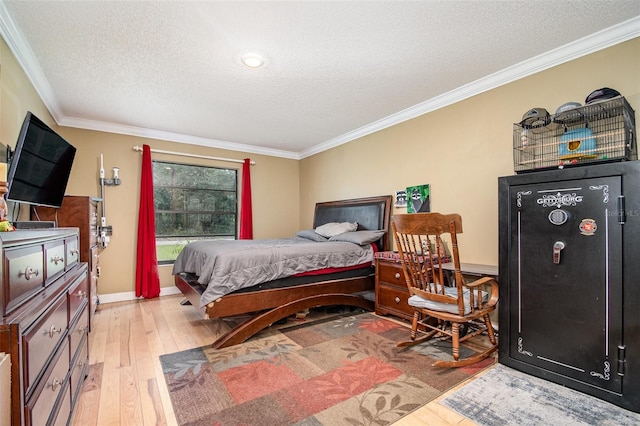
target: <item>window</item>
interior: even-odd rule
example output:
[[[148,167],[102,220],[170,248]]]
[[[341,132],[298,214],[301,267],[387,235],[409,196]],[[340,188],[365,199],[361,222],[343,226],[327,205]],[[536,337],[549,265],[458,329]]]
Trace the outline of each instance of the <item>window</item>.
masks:
[[[190,241],[207,238],[237,239],[237,170],[220,168],[153,161],[154,197],[157,255],[158,263],[170,263],[174,261],[181,250]]]

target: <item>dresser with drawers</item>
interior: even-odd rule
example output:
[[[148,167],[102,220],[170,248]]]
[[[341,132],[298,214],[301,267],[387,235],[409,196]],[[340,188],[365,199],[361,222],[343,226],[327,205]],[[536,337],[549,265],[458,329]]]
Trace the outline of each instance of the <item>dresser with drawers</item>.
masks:
[[[99,230],[98,207],[102,199],[88,196],[77,196],[65,195],[61,207],[57,208],[38,206],[33,206],[31,210],[31,220],[52,221],[59,227],[77,227],[79,231],[79,240],[80,262],[86,262],[88,266],[89,278],[90,325],[99,303],[97,289],[100,269],[99,264]]]
[[[11,425],[65,425],[70,418],[83,381],[87,374],[89,350],[88,345],[89,320],[88,297],[89,288],[87,264],[79,261],[79,234],[77,228],[55,228],[22,230],[11,232],[0,232],[0,248],[2,260],[0,264],[1,289],[0,294],[0,352],[9,353],[11,360]]]
[[[397,257],[397,253],[391,252],[377,252],[375,258],[375,312],[379,315],[385,315],[390,314],[408,320],[413,319],[413,308],[408,305],[409,292],[406,283],[401,263]]]

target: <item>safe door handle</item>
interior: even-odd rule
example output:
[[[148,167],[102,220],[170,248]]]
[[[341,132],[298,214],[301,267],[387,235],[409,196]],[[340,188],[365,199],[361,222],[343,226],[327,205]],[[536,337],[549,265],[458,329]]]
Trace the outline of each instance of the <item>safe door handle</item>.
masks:
[[[558,241],[554,243],[553,248],[553,263],[555,264],[559,264],[560,262],[560,252],[565,248],[565,244],[560,241]]]

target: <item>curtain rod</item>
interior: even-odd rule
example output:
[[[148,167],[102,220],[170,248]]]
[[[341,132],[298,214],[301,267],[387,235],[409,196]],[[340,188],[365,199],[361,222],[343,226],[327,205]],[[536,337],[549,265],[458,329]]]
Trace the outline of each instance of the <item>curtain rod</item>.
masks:
[[[163,150],[153,149],[149,149],[153,153],[168,154],[173,155],[189,157],[204,159],[216,160],[221,161],[239,163],[244,163],[244,160],[232,159],[219,157],[207,156],[196,154],[178,152]],[[134,146],[133,149],[135,151],[142,152],[143,148],[140,146]],[[255,165],[255,161],[251,160],[250,163],[251,165]]]

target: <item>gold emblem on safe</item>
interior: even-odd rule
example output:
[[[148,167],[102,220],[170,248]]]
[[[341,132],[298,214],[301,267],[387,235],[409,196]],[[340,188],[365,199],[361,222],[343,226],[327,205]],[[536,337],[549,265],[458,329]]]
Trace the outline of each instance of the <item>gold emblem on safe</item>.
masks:
[[[582,235],[590,236],[595,234],[597,227],[596,221],[592,219],[583,219],[580,223],[579,228]]]

